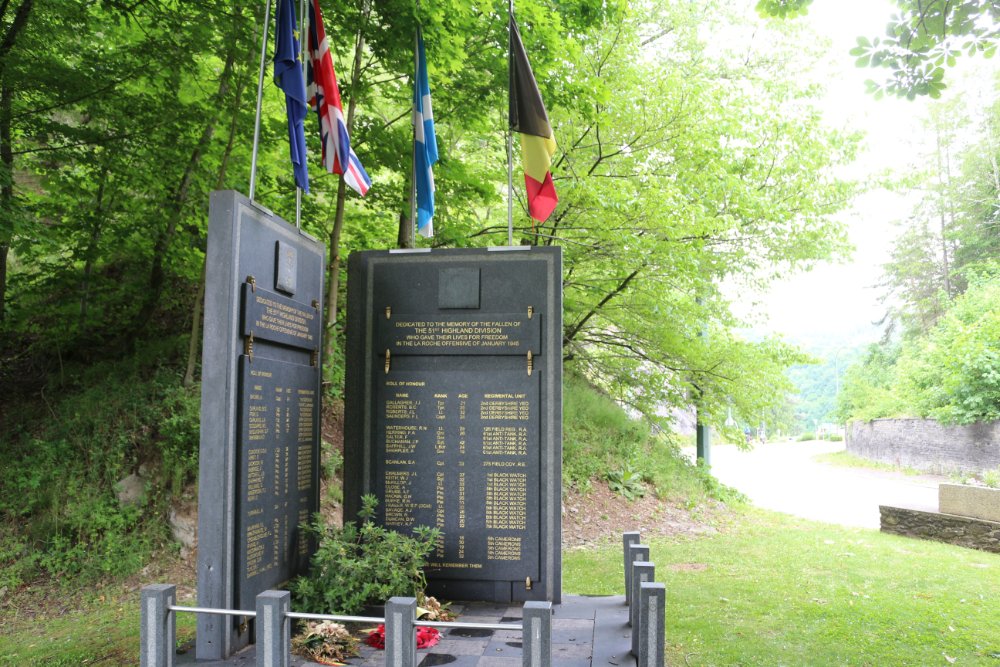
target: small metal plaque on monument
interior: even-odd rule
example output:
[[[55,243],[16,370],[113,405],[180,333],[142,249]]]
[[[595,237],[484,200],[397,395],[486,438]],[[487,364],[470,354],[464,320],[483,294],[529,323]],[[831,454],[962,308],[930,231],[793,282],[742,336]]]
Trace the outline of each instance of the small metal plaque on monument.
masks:
[[[297,527],[318,510],[322,311],[325,250],[320,243],[233,190],[211,194],[206,276],[199,489],[198,606],[253,611],[258,593],[282,586],[306,568],[313,549]],[[195,652],[199,660],[225,658],[252,641],[251,618],[199,614]]]
[[[516,248],[356,252],[349,260],[347,379],[345,398],[345,519],[356,517],[363,494],[375,494],[379,500],[377,521],[404,534],[419,526],[437,527],[443,533],[427,569],[428,590],[449,599],[494,601],[561,600],[561,253],[558,247],[520,247]]]

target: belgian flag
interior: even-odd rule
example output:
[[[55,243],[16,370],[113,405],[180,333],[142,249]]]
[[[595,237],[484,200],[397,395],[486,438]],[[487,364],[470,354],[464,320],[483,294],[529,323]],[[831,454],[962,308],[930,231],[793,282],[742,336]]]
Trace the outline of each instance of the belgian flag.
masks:
[[[524,174],[526,183],[528,207],[531,217],[543,223],[557,206],[558,199],[551,176],[551,158],[556,149],[554,135],[532,71],[515,21],[511,15],[509,23],[510,54],[509,59],[509,117],[511,130],[520,133]]]

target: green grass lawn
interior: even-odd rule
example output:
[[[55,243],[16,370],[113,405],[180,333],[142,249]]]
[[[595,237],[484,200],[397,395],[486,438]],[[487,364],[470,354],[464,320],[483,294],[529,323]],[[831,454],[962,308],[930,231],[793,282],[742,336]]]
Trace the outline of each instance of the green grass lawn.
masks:
[[[656,579],[667,584],[666,634],[669,665],[1000,665],[1000,556],[941,544],[888,536],[872,530],[840,528],[749,509],[741,520],[723,534],[676,543],[651,540],[651,559],[656,565]],[[623,584],[620,546],[611,545],[598,551],[564,553],[565,593],[621,594]]]

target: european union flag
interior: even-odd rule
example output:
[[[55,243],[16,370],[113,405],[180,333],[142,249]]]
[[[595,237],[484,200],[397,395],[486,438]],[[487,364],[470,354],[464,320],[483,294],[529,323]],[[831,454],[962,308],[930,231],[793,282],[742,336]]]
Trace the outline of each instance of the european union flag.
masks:
[[[291,161],[293,166],[296,185],[304,191],[309,192],[304,129],[304,122],[308,108],[299,45],[295,10],[293,0],[278,0],[276,39],[274,62],[274,81],[285,93]]]
[[[415,175],[417,202],[417,231],[424,237],[433,236],[434,190],[435,191],[432,167],[438,160],[438,152],[434,127],[425,51],[422,36],[418,30],[418,47],[417,67],[414,90]]]

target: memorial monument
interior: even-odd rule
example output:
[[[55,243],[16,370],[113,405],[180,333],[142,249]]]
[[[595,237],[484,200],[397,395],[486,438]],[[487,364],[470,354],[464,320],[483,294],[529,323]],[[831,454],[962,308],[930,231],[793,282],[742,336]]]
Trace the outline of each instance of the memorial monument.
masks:
[[[321,244],[261,206],[232,190],[211,194],[207,255],[199,483],[198,606],[253,611],[257,594],[283,585],[307,567],[312,547],[297,528],[318,510],[322,309],[325,250]],[[199,614],[196,650],[198,660],[224,658],[251,642],[253,626],[250,618]]]
[[[439,528],[442,536],[427,568],[428,591],[451,599],[492,601],[561,600],[561,250],[557,247],[524,247],[480,249],[370,251],[353,253],[349,259],[347,367],[345,399],[345,521],[356,518],[362,495],[375,494],[379,500],[377,522],[404,533],[422,525]]]

